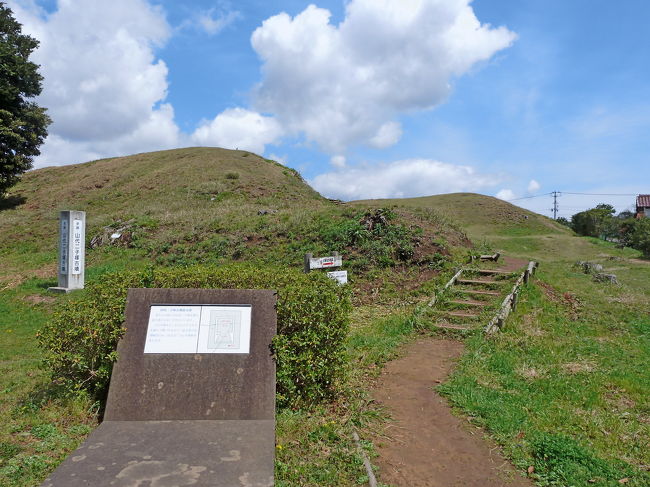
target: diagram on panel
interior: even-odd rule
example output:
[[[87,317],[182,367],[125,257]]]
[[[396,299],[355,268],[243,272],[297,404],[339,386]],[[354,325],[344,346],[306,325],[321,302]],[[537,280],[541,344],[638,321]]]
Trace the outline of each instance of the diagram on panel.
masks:
[[[237,310],[210,310],[209,331],[207,349],[237,349],[240,347],[241,327],[241,312]]]

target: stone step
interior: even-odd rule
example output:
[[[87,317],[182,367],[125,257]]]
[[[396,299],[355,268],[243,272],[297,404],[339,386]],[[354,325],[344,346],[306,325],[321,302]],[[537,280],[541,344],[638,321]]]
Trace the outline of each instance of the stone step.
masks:
[[[449,301],[449,303],[454,304],[470,306],[474,306],[483,307],[488,305],[489,303],[483,301],[467,300],[451,300],[453,301]]]
[[[500,296],[501,293],[500,293],[496,291],[478,290],[468,289],[455,289],[455,291],[460,293],[467,294],[483,295],[488,296]]]

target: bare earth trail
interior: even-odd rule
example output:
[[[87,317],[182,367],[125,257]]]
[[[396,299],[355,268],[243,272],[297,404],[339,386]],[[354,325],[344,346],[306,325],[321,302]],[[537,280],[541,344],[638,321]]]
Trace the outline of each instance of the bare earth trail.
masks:
[[[432,389],[447,377],[456,359],[462,354],[463,344],[457,341],[428,338],[421,338],[407,346],[403,357],[387,364],[373,393],[374,398],[388,409],[393,419],[387,431],[388,438],[375,438],[375,444],[378,451],[379,481],[385,484],[402,487],[418,487],[422,486],[441,487],[471,486],[484,487],[533,487],[533,483],[522,477],[498,452],[494,445],[482,438],[482,431],[471,427],[461,419],[453,415],[447,402]]]

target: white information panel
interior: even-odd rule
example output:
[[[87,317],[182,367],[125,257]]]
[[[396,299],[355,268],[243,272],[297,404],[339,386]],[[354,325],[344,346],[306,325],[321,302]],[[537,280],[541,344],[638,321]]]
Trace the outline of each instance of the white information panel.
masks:
[[[348,276],[347,271],[330,271],[332,272],[327,272],[328,277],[332,279],[337,281],[340,285],[347,284],[348,282]]]
[[[238,306],[218,305],[151,305],[145,345],[144,353],[249,353],[250,347],[251,313],[251,305]]]

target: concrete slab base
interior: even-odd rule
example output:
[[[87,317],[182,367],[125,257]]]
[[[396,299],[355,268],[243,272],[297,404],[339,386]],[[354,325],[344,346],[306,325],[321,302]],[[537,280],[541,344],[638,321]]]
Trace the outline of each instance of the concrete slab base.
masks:
[[[57,293],[62,293],[60,294],[68,293],[75,290],[76,289],[72,289],[63,287],[49,287],[48,290],[49,291]]]
[[[41,487],[70,487],[191,486],[234,487],[238,486],[257,487],[272,487],[274,480],[275,420],[195,420],[191,421],[104,421],[76,451],[71,454],[44,482]]]

